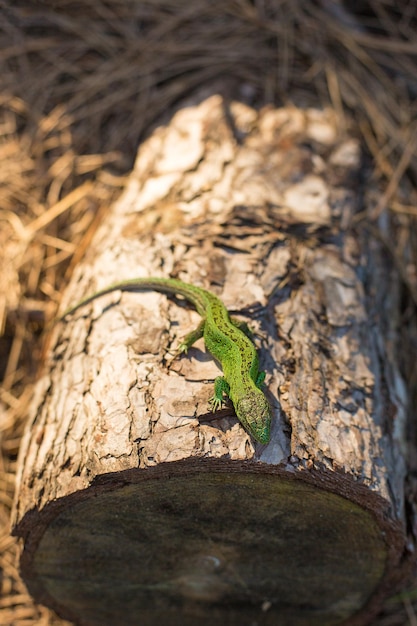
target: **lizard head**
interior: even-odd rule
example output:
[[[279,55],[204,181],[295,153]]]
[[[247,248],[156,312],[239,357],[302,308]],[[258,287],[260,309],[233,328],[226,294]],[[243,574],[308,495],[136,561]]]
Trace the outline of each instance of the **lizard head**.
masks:
[[[244,427],[251,435],[254,439],[263,444],[269,443],[270,437],[271,415],[271,408],[263,392],[257,389],[253,389],[240,398],[235,404],[235,408],[237,416]]]

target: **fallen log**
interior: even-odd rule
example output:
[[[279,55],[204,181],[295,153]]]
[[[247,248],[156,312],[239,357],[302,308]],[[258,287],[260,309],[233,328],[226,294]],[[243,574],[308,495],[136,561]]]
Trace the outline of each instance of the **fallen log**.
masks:
[[[34,598],[79,624],[214,624],[318,624],[367,624],[384,596],[407,572],[411,551],[405,508],[407,392],[400,375],[396,349],[400,283],[379,242],[354,226],[354,216],[362,207],[359,192],[360,148],[354,137],[339,134],[336,117],[330,112],[266,109],[260,112],[234,102],[227,113],[220,97],[214,96],[196,107],[180,110],[167,127],[157,129],[142,146],[125,192],[107,215],[63,297],[63,309],[115,281],[153,275],[178,278],[214,291],[230,310],[253,328],[273,414],[271,441],[266,447],[255,442],[239,423],[231,406],[212,414],[207,405],[219,368],[199,343],[180,359],[174,352],[181,338],[198,325],[198,314],[183,301],[153,292],[107,294],[78,309],[67,321],[56,324],[20,454],[20,468],[13,520],[14,533],[23,538],[22,574]]]

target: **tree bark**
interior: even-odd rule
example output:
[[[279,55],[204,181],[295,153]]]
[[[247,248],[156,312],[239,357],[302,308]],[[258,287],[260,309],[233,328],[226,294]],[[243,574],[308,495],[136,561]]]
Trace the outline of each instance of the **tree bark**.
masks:
[[[285,109],[256,111],[236,102],[228,106],[216,95],[199,105],[178,111],[167,128],[158,128],[142,147],[125,192],[106,217],[63,297],[63,308],[115,281],[142,276],[171,276],[211,289],[254,329],[274,416],[270,445],[256,445],[239,424],[230,407],[211,415],[206,406],[219,370],[200,342],[180,359],[173,353],[181,338],[198,324],[198,314],[180,300],[152,292],[109,294],[78,310],[66,323],[57,323],[21,450],[19,479],[14,514],[14,533],[25,539],[21,562],[23,575],[34,597],[79,624],[141,624],[197,623],[318,625],[367,623],[385,592],[405,574],[410,559],[405,506],[407,393],[398,370],[396,351],[399,302],[398,278],[377,242],[351,226],[364,200],[359,194],[360,148],[355,139],[340,131],[334,113]]]

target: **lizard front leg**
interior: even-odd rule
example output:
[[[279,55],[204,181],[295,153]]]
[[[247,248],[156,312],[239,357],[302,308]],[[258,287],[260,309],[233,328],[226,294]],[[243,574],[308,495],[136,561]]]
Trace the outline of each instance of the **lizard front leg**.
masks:
[[[264,371],[259,371],[255,382],[256,386],[260,389],[262,389],[264,381],[266,376],[266,372]]]
[[[209,403],[211,406],[213,412],[221,408],[225,401],[224,395],[229,396],[230,387],[224,377],[220,376],[215,379],[214,386],[214,393],[213,397],[209,399]]]

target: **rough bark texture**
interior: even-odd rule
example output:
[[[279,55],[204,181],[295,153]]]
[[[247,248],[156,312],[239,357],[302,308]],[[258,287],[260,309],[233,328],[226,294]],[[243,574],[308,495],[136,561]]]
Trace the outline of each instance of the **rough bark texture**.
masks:
[[[184,357],[175,357],[175,346],[198,322],[198,314],[182,302],[156,293],[114,293],[92,302],[56,328],[21,453],[21,468],[14,516],[15,532],[25,539],[21,568],[35,597],[82,624],[136,623],[138,611],[143,624],[166,623],[215,623],[309,624],[364,623],[377,606],[379,595],[402,573],[407,540],[404,508],[406,393],[397,368],[395,352],[399,281],[377,243],[352,229],[353,216],[362,208],[359,192],[360,150],[355,138],[339,134],[332,112],[267,109],[259,113],[237,102],[227,107],[218,96],[177,113],[167,128],[158,128],[141,149],[126,191],[103,222],[83,263],[76,268],[62,308],[116,281],[141,276],[172,276],[212,289],[254,328],[274,417],[271,444],[256,446],[228,408],[212,416],[206,409],[218,368],[199,343]]]

